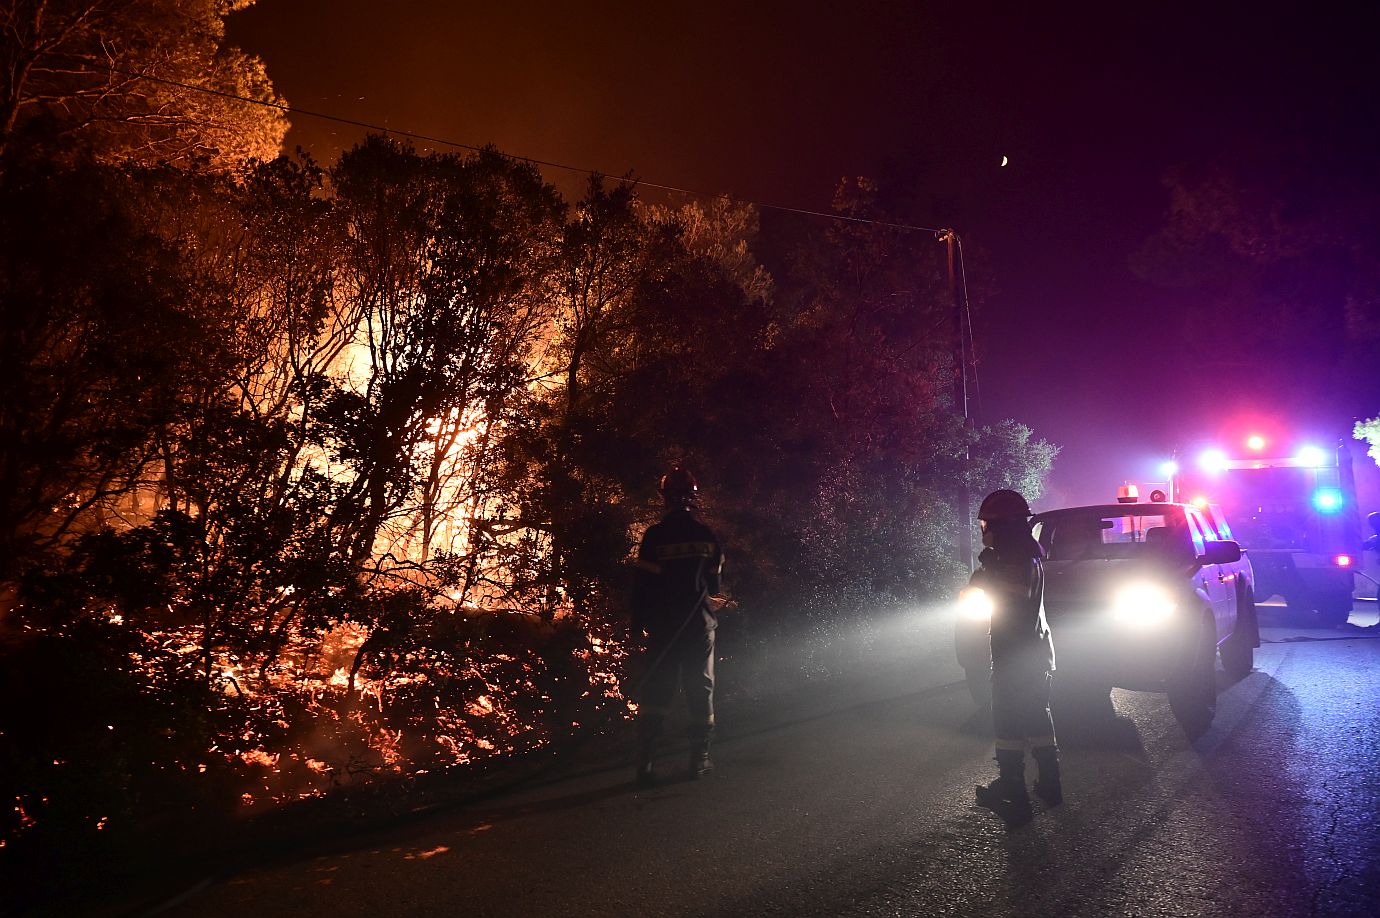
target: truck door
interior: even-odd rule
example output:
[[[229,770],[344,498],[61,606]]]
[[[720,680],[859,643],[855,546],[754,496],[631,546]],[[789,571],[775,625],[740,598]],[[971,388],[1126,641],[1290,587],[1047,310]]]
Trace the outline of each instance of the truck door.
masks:
[[[1203,564],[1196,575],[1210,600],[1219,640],[1233,633],[1237,616],[1235,575],[1230,565]],[[1187,513],[1190,533],[1197,555],[1202,556],[1206,540],[1216,540],[1216,533],[1195,509]]]

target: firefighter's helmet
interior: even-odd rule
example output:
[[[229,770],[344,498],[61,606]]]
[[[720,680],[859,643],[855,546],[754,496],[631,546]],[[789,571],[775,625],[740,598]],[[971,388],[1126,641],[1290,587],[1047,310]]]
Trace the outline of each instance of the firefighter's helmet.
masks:
[[[1017,492],[1009,489],[1002,489],[992,492],[983,499],[978,512],[979,520],[988,521],[1003,518],[1025,518],[1033,515],[1025,498]]]
[[[659,490],[665,500],[669,503],[680,503],[689,504],[697,497],[698,485],[694,476],[687,470],[678,466],[663,476],[660,481]]]

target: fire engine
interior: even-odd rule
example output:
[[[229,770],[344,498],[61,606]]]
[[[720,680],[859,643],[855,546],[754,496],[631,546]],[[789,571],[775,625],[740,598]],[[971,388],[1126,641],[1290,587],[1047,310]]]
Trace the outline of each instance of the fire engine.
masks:
[[[1172,500],[1214,510],[1232,520],[1232,529],[1221,537],[1234,539],[1247,551],[1255,577],[1255,597],[1261,601],[1278,594],[1292,613],[1312,616],[1321,626],[1334,627],[1346,622],[1353,606],[1354,572],[1360,563],[1363,543],[1350,455],[1345,440],[1330,449],[1304,443],[1283,451],[1274,449],[1263,435],[1248,435],[1235,450],[1209,445],[1177,457],[1168,469]]]

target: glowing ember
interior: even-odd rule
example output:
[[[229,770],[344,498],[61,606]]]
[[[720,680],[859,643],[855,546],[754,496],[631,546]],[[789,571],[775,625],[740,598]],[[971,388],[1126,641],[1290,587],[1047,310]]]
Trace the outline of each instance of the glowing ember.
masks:
[[[435,856],[449,852],[450,848],[447,846],[441,845],[428,850],[405,855],[405,859],[418,859],[425,860]]]

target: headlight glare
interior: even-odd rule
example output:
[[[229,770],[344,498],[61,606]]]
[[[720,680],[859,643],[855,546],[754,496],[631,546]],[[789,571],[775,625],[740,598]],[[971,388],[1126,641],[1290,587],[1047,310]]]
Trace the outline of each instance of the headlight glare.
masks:
[[[1176,606],[1174,599],[1164,588],[1150,584],[1134,584],[1126,587],[1116,594],[1113,604],[1113,614],[1118,620],[1135,626],[1152,627],[1162,624],[1171,617]]]
[[[961,616],[968,619],[984,621],[990,620],[993,612],[993,604],[991,599],[984,590],[976,587],[969,587],[960,592],[958,600],[958,607]]]

